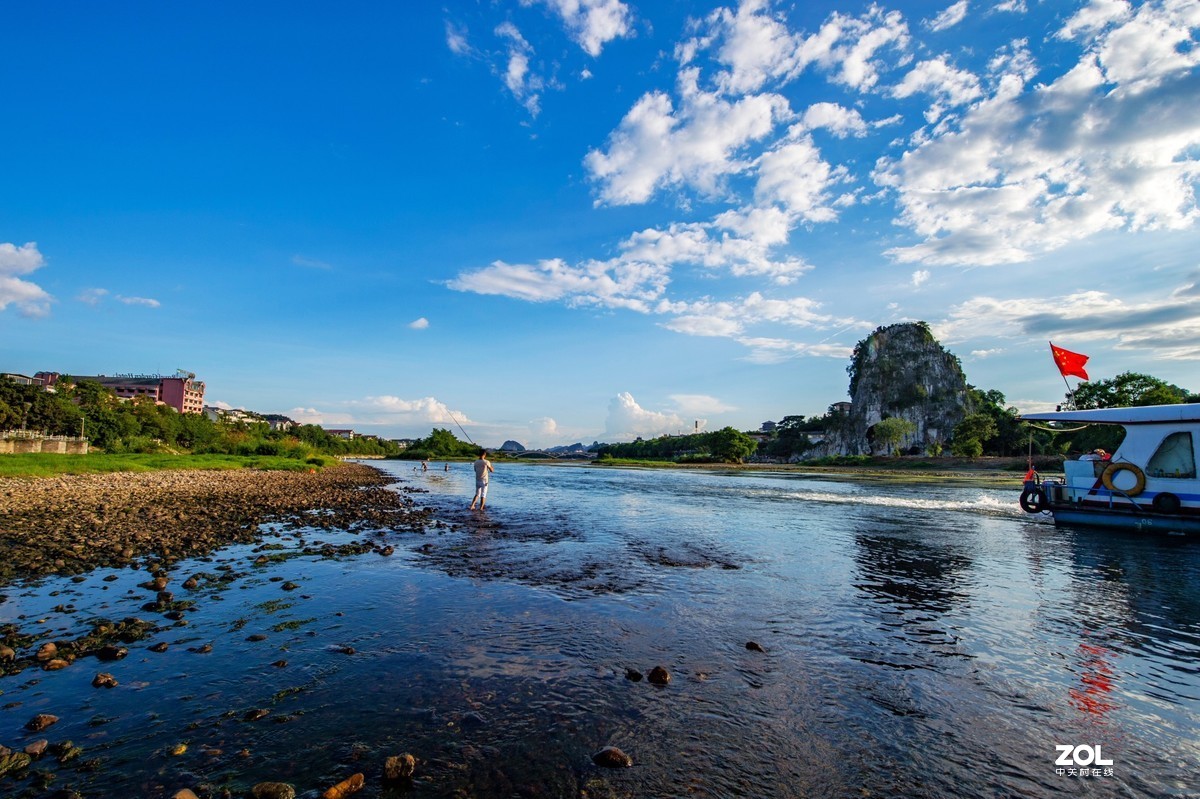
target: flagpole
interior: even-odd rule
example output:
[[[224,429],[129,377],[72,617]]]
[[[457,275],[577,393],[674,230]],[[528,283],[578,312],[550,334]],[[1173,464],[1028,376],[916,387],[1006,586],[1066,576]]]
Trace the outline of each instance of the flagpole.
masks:
[[[1059,364],[1060,375],[1062,378],[1067,391],[1067,397],[1069,404],[1068,410],[1075,410],[1075,405],[1074,394],[1067,380],[1066,374],[1062,372],[1062,368]],[[1054,355],[1054,346],[1052,341],[1048,341],[1052,354],[1052,359]]]

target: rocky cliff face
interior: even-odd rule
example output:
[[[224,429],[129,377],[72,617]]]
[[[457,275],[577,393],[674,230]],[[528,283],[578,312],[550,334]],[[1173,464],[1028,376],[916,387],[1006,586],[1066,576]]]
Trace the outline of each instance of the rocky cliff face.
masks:
[[[887,454],[883,445],[875,441],[871,429],[883,419],[897,417],[911,422],[916,429],[900,443],[901,452],[917,446],[922,451],[948,442],[956,425],[970,412],[967,384],[958,359],[940,345],[923,322],[882,326],[857,345],[849,370],[852,405],[838,429],[830,431],[823,448],[826,454]]]

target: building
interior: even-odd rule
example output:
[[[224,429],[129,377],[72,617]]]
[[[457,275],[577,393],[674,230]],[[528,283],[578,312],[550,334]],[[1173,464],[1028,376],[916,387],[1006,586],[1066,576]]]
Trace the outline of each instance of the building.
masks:
[[[351,429],[340,429],[324,428],[324,432],[335,437],[347,440],[352,440],[356,437],[356,433]]]
[[[121,399],[149,398],[156,403],[171,406],[181,413],[203,413],[205,384],[195,379],[194,373],[180,371],[176,376],[126,374],[113,376],[100,375],[94,376],[69,376],[72,382],[90,381],[98,383],[113,391]],[[39,372],[33,377],[47,387],[55,385],[64,376],[53,372]]]

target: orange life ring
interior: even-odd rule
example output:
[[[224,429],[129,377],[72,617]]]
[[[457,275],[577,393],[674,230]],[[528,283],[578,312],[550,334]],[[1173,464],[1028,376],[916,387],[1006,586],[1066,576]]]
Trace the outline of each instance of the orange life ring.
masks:
[[[1134,464],[1127,462],[1113,462],[1102,472],[1101,479],[1104,487],[1111,491],[1124,494],[1129,497],[1133,497],[1142,493],[1145,487],[1146,478],[1144,472]],[[1130,490],[1123,490],[1114,486],[1113,481],[1114,476],[1121,471],[1130,471],[1135,477],[1135,484]]]

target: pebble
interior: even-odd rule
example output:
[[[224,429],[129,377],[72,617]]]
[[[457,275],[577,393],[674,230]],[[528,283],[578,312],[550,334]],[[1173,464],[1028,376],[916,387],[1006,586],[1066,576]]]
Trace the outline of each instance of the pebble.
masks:
[[[51,714],[37,714],[26,723],[25,728],[34,732],[38,732],[45,729],[59,721],[58,717]]]
[[[595,753],[592,757],[593,762],[599,766],[609,768],[625,768],[633,766],[632,758],[620,749],[614,746],[608,746]]]
[[[761,645],[753,641],[749,641],[745,644],[745,648],[750,651],[761,652],[765,652],[765,649]]]
[[[631,668],[627,668],[625,674],[625,678],[634,682],[639,682],[643,679],[643,675],[640,671]]]
[[[25,746],[23,751],[31,757],[36,759],[41,757],[46,750],[49,744],[48,740],[44,739],[40,739]]]
[[[650,672],[647,679],[652,684],[665,686],[671,682],[671,675],[666,668],[659,666],[655,666]]]
[[[100,687],[111,688],[116,687],[119,683],[112,674],[101,672],[102,673],[97,673],[92,682],[93,687]]]
[[[396,756],[391,756],[386,759],[384,769],[385,780],[393,781],[407,780],[413,777],[417,763],[415,756],[406,753]]]
[[[279,782],[263,782],[255,785],[252,789],[251,794],[254,799],[295,799],[296,795],[295,788],[290,784]]]
[[[321,795],[321,799],[341,799],[359,791],[364,787],[365,781],[365,776],[361,773],[357,773],[330,788]]]

